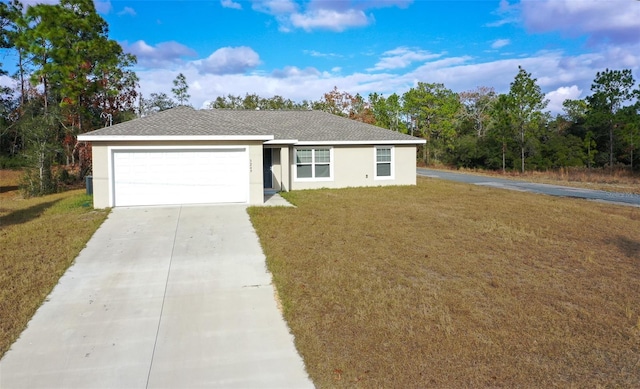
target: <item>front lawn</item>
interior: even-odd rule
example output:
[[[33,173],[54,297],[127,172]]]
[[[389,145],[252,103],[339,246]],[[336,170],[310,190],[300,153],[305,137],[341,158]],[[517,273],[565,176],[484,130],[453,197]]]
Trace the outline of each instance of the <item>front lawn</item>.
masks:
[[[20,196],[16,186],[21,172],[2,170],[0,176],[0,356],[4,354],[26,326],[29,320],[105,218],[109,212],[102,210],[92,210],[91,197],[84,194],[84,190],[74,190],[37,198],[25,199]]]
[[[640,380],[640,209],[516,192],[421,178],[416,187],[392,187],[302,191],[283,194],[298,208],[250,208],[249,212],[262,244],[290,327],[311,378],[318,387],[635,387]]]

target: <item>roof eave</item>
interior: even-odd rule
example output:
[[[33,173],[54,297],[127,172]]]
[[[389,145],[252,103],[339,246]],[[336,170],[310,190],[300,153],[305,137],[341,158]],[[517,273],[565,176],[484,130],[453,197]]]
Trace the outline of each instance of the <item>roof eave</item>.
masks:
[[[136,141],[270,141],[274,139],[274,135],[78,135],[78,141],[107,142]]]
[[[299,141],[296,139],[274,139],[265,142],[265,145],[293,145],[298,143]]]
[[[414,145],[425,144],[427,140],[421,139],[416,139],[414,140],[371,140],[337,141],[300,141],[294,144],[300,146],[323,145]]]

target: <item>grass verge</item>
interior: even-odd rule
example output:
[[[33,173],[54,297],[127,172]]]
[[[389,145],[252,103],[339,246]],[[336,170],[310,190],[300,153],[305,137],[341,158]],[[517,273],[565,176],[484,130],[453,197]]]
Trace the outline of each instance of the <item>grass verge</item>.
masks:
[[[35,312],[108,214],[108,211],[92,210],[91,197],[84,194],[84,190],[75,190],[37,198],[24,199],[18,194],[17,185],[20,171],[0,171],[0,262],[0,335],[0,357],[6,352],[25,327]]]
[[[318,387],[633,387],[640,381],[640,209],[501,190],[421,178],[416,187],[394,187],[301,191],[284,194],[297,208],[250,208],[249,212],[267,256],[267,262],[283,304],[284,313],[311,378]]]

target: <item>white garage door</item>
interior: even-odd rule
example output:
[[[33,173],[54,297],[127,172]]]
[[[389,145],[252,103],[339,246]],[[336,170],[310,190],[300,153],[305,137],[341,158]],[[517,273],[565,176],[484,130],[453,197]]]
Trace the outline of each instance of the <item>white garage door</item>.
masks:
[[[186,150],[118,150],[113,152],[113,174],[114,202],[115,206],[228,203],[246,203],[248,199],[249,175],[249,163],[246,148],[228,149]]]

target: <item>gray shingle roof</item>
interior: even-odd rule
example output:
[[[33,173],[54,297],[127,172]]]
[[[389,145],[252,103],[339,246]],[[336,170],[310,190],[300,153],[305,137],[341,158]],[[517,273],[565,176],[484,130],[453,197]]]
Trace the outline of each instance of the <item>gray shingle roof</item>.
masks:
[[[189,107],[177,107],[160,113],[107,127],[84,134],[83,138],[98,140],[101,136],[126,136],[149,136],[150,140],[155,136],[250,136],[273,135],[278,140],[296,140],[304,142],[350,142],[383,141],[420,141],[414,137],[320,111],[264,111],[242,110],[195,110]]]

